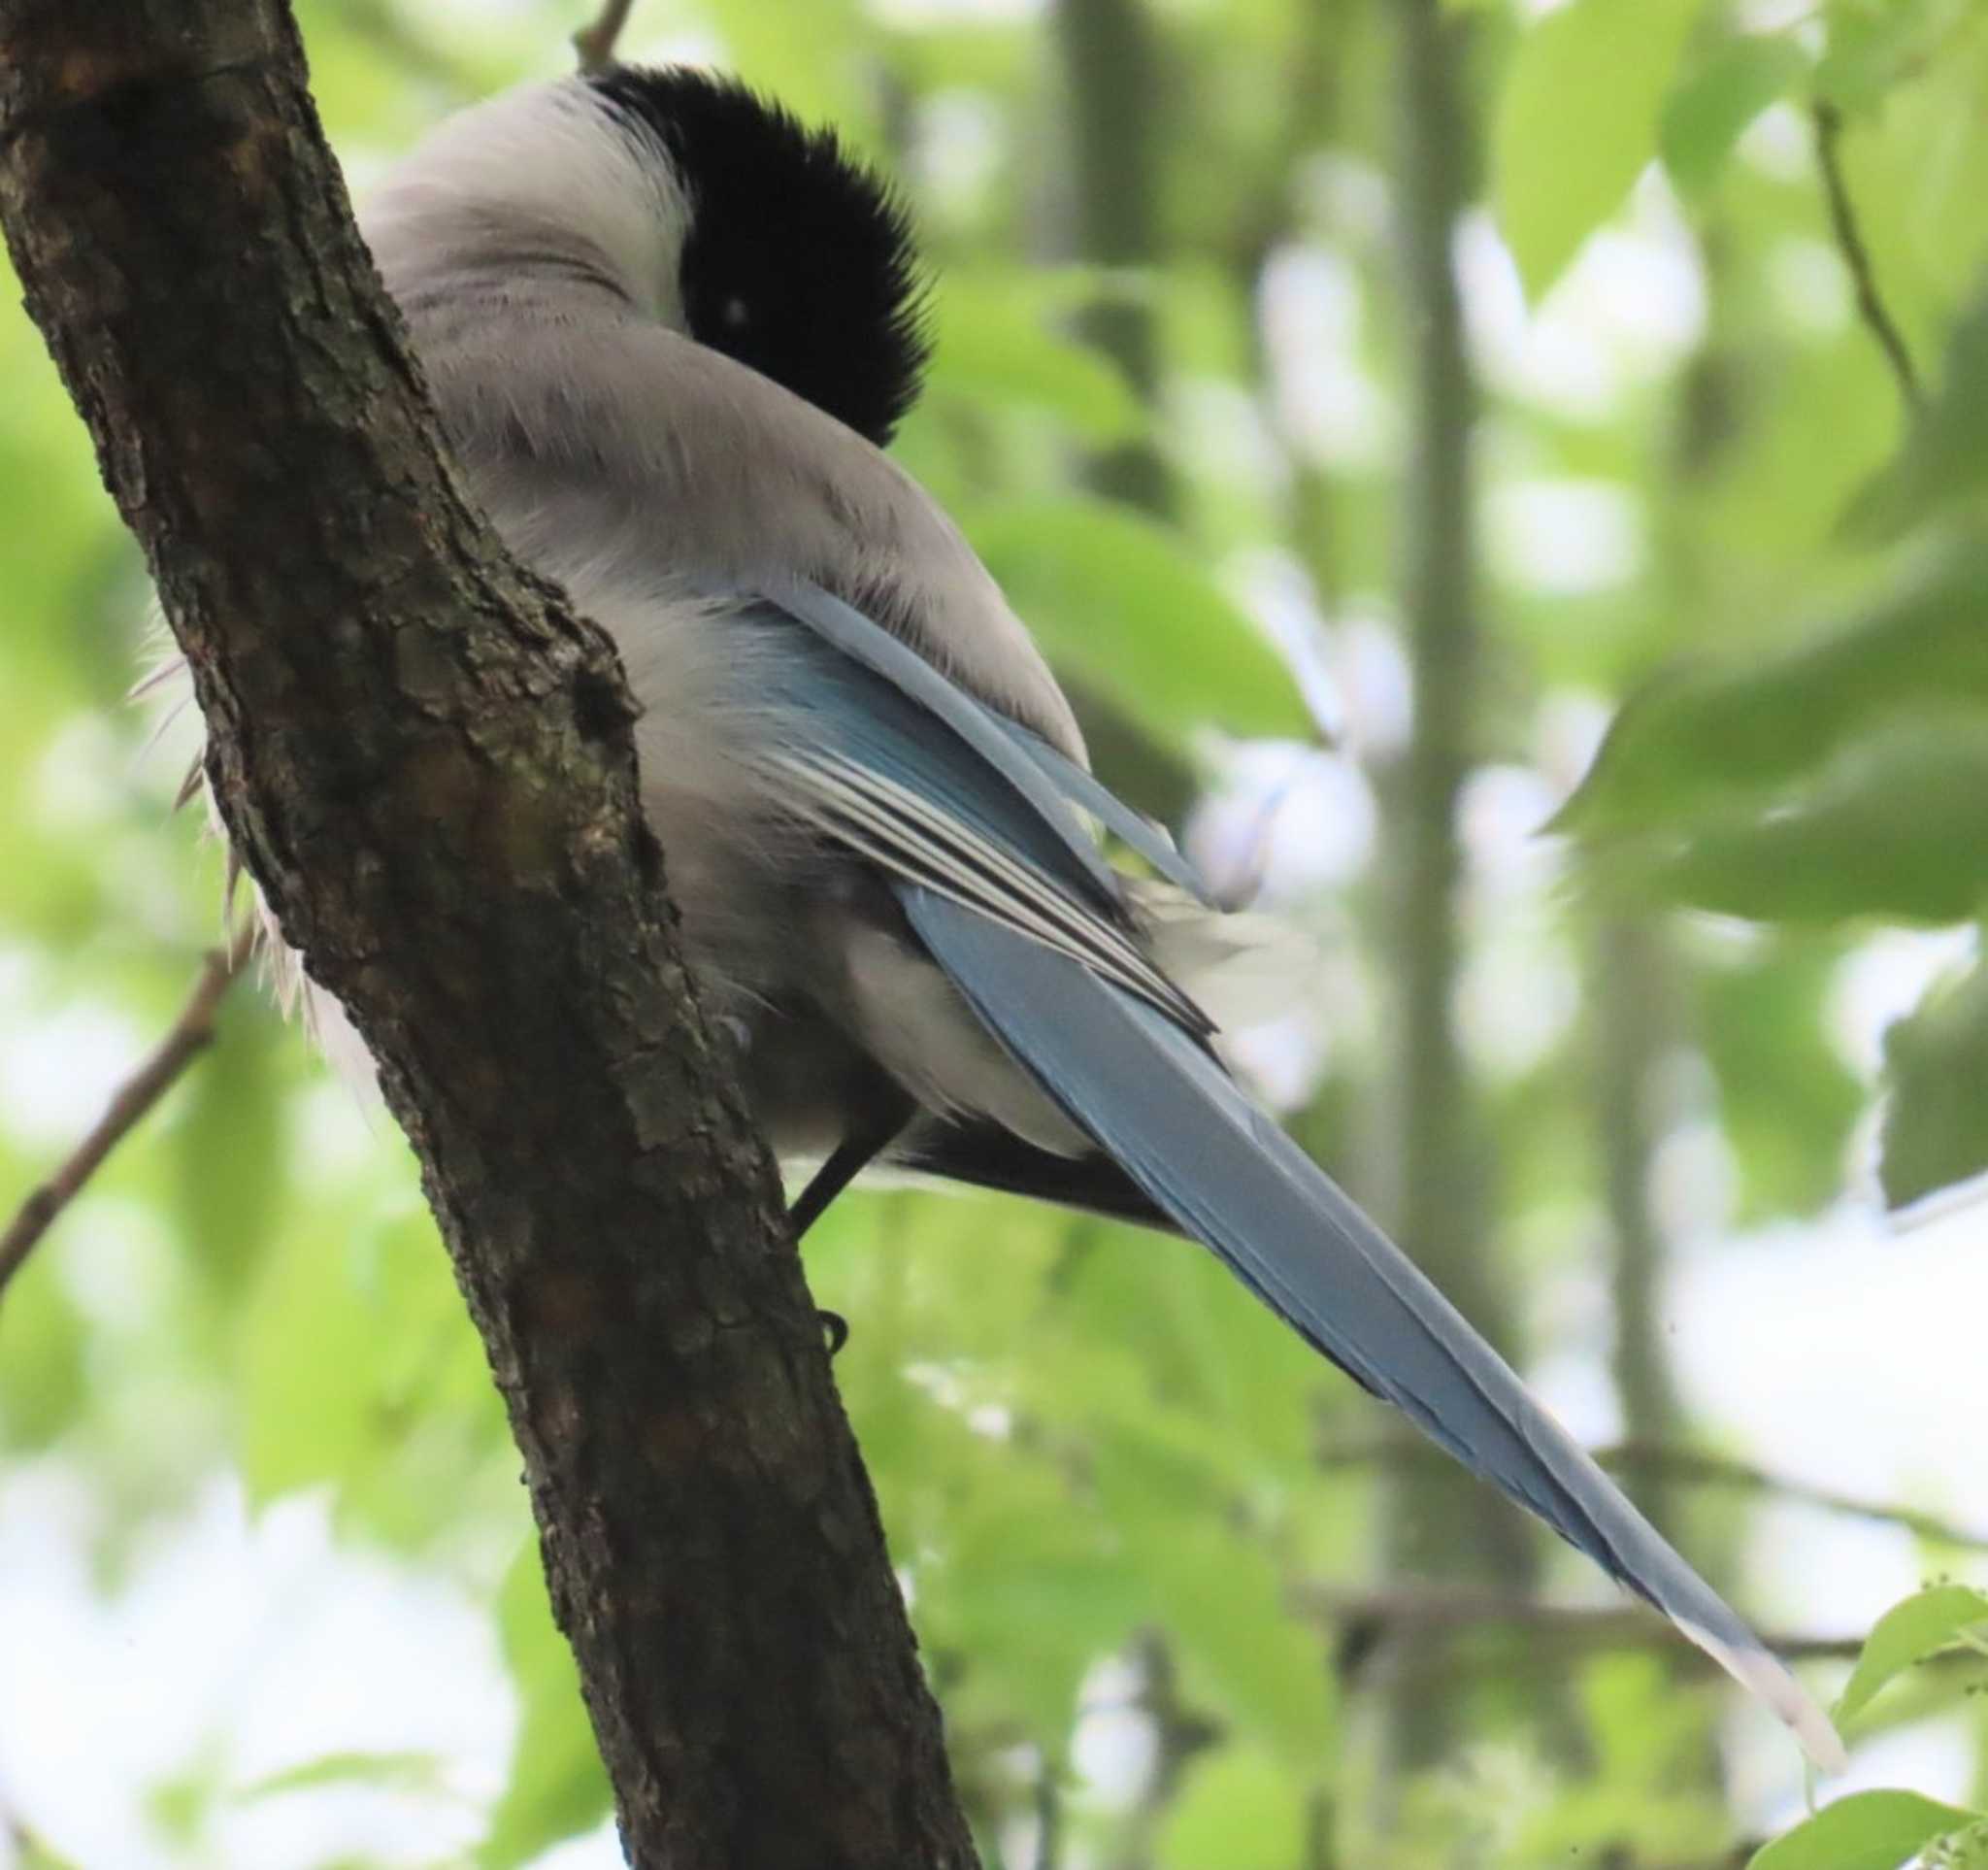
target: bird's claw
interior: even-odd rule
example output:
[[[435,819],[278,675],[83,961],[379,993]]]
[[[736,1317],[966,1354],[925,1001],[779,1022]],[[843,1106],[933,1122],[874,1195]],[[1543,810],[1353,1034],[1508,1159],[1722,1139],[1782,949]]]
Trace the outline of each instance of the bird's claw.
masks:
[[[829,1356],[834,1357],[845,1347],[849,1336],[849,1327],[845,1319],[835,1311],[817,1310],[817,1319],[825,1334]]]

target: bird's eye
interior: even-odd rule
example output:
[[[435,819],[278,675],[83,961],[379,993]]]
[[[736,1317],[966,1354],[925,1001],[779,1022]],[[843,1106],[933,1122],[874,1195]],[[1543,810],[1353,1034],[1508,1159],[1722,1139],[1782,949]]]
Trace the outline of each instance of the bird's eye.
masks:
[[[720,314],[722,321],[727,328],[733,330],[741,329],[749,322],[749,309],[745,298],[734,296],[723,301]]]

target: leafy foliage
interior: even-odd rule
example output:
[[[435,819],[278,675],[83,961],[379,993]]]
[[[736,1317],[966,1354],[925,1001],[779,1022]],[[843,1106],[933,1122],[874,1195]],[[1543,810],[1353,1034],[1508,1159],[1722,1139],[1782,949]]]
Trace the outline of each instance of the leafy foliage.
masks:
[[[1402,296],[1391,217],[1407,134],[1485,143],[1481,202],[1456,240],[1481,403],[1471,447],[1485,525],[1483,708],[1467,723],[1457,1010],[1483,1128],[1482,1237],[1536,1353],[1599,1387],[1607,1337],[1666,1359],[1667,1324],[1623,1272],[1604,1324],[1600,1268],[1717,1229],[1695,1163],[1728,1163],[1743,1221],[1786,1224],[1837,1201],[1876,1133],[1886,1199],[1903,1206],[1988,1170],[1988,992],[1979,959],[1945,974],[1884,1040],[1881,1073],[1840,1032],[1847,973],[1895,923],[1979,928],[1988,865],[1988,25],[1970,0],[1833,0],[1798,10],[1671,0],[1448,0],[1468,123],[1398,123],[1398,0],[1200,0],[1133,6],[1160,49],[1151,94],[1086,95],[1059,68],[1081,0],[1049,9],[804,0],[639,0],[627,50],[714,56],[849,135],[904,180],[935,260],[935,368],[898,454],[954,512],[1131,769],[1214,783],[1187,830],[1220,874],[1320,932],[1325,960],[1250,1038],[1308,1143],[1362,1192],[1389,1185],[1399,1018],[1375,985],[1395,958],[1400,740],[1415,710],[1400,672],[1401,497],[1416,454],[1409,375],[1422,317]],[[855,1327],[837,1371],[874,1476],[989,1864],[1154,1866],[1712,1864],[1763,1822],[1712,1742],[1724,1697],[1665,1652],[1609,1652],[1572,1623],[1468,1628],[1402,1688],[1378,1619],[1406,1581],[1375,1558],[1391,1469],[1366,1403],[1183,1244],[994,1200],[892,1189],[850,1196],[810,1238],[810,1281]],[[526,1864],[589,1830],[561,1861],[611,1861],[605,1786],[543,1583],[501,1409],[400,1148],[323,1075],[255,992],[236,990],[215,1051],[105,1170],[0,1299],[0,1602],[40,1606],[32,1649],[115,1632],[115,1696],[166,1682],[143,1745],[105,1749],[80,1794],[0,1724],[0,1819],[30,1864]],[[169,802],[181,770],[124,707],[146,600],[71,411],[24,316],[0,312],[0,1209],[48,1171],[174,1006],[215,925],[219,862]],[[560,61],[579,0],[304,0],[316,91],[358,187],[442,110]],[[215,1559],[215,1488],[275,1544],[314,1510],[353,1586],[416,1605],[396,1632],[204,1699],[166,1675],[143,1607]],[[1979,1595],[1948,1584],[1880,1620],[1838,1707],[1860,1733],[1935,1718],[1981,1753],[1964,1665],[1917,1666],[1981,1620]],[[1757,1855],[1767,1870],[1981,1859],[1981,1819],[1966,1806],[1894,1790],[1836,1799]],[[1152,191],[1150,258],[1108,272],[1072,249],[1090,174],[1074,124],[1163,125],[1138,170]],[[400,1722],[428,1663],[395,1654],[446,1606],[472,1621],[514,1729],[481,1743]],[[1443,1768],[1399,1785],[1374,1740],[1405,1694],[1455,1711],[1458,1742]],[[1738,1554],[1752,1508],[1673,1489],[1662,1505],[1693,1553]],[[1585,960],[1608,918],[1649,934],[1663,967],[1614,994]],[[1831,109],[1868,278],[1844,258],[1816,159],[1817,106]],[[1929,384],[1913,410],[1858,309],[1877,289]],[[1597,1056],[1631,1041],[1633,1092],[1600,1130]],[[1125,451],[1158,460],[1159,511],[1106,492]],[[249,1619],[221,1589],[192,1602],[211,1651]],[[1620,710],[1573,796],[1597,698]],[[320,1706],[352,1719],[305,1742],[299,1720]],[[1559,805],[1557,858],[1527,837]],[[1630,1435],[1687,1436],[1673,1411]]]
[[[1873,1791],[1851,1795],[1827,1805],[1818,1815],[1754,1854],[1749,1870],[1893,1870],[1922,1855],[1946,1836],[1974,1822],[1974,1814],[1907,1791]]]

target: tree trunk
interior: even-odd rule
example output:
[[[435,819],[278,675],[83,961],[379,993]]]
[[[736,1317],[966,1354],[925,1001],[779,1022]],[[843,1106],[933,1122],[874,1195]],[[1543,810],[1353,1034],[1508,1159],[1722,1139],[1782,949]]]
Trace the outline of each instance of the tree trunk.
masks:
[[[462,492],[325,149],[283,0],[0,0],[0,216],[28,304],[94,437],[106,482],[145,550],[208,718],[210,776],[231,835],[311,971],[343,1000],[377,1057],[510,1410],[539,1522],[554,1608],[574,1646],[633,1862],[678,1870],[968,1865],[975,1860],[864,1472],[840,1404],[773,1177],[683,973],[658,854],[638,806],[630,696],[608,640],[510,560]]]
[[[1387,776],[1388,840],[1394,870],[1395,1069],[1390,1212],[1405,1249],[1494,1344],[1509,1345],[1506,1308],[1490,1268],[1491,1216],[1485,1140],[1452,1020],[1460,966],[1458,803],[1474,751],[1480,649],[1471,457],[1475,406],[1451,251],[1455,225],[1467,199],[1468,118],[1461,92],[1458,28],[1438,0],[1396,0],[1398,93],[1398,219],[1404,325],[1409,345],[1411,453],[1402,506],[1402,611],[1413,682],[1414,730],[1399,770]],[[1518,1515],[1461,1469],[1412,1460],[1399,1465],[1387,1493],[1387,1575],[1458,1576],[1522,1594],[1534,1569],[1530,1539]],[[1445,1637],[1403,1630],[1385,1659],[1403,1683],[1389,1719],[1394,1762],[1408,1771],[1442,1757],[1454,1733],[1451,1701],[1430,1691],[1439,1675],[1428,1648]]]

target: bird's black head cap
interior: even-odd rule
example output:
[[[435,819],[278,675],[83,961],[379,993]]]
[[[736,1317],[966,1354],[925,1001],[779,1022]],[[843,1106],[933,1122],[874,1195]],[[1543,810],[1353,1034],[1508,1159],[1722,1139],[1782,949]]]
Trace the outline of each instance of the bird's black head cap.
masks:
[[[589,81],[631,126],[653,137],[670,157],[690,195],[691,222],[680,258],[679,283],[689,336],[772,379],[882,447],[916,398],[929,351],[923,317],[923,288],[909,215],[888,184],[846,150],[832,130],[808,130],[787,111],[738,83],[687,68],[616,67]]]

